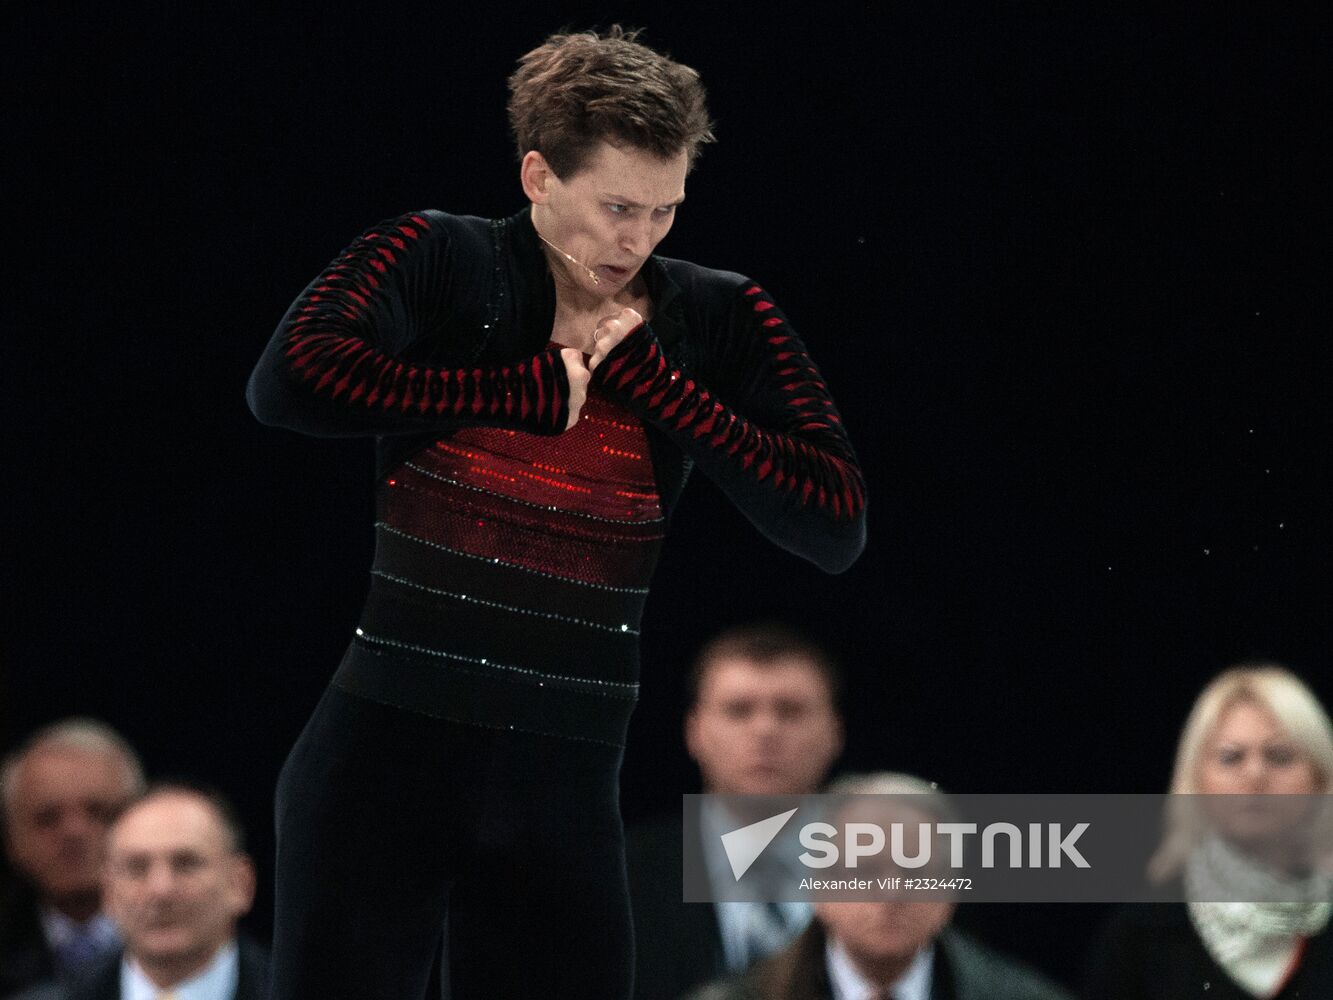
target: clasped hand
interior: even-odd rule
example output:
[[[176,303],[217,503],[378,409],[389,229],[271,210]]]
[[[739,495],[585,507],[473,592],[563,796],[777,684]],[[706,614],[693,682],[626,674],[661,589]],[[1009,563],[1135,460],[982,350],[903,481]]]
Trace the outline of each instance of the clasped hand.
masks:
[[[569,385],[568,419],[565,430],[572,428],[578,420],[580,411],[587,398],[587,389],[593,373],[611,351],[632,331],[643,323],[643,318],[635,309],[626,307],[617,314],[602,317],[593,335],[593,352],[585,364],[583,353],[575,348],[564,348],[559,352],[565,366]]]

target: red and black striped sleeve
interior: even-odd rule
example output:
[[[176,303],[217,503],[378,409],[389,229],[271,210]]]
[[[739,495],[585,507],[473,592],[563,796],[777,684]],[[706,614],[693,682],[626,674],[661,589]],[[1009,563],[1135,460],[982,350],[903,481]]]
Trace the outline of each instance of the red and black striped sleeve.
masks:
[[[442,346],[433,342],[460,324],[448,305],[451,282],[450,235],[440,213],[417,213],[387,221],[362,234],[323,270],[295,301],[276,330],[249,381],[246,398],[260,422],[318,436],[355,436],[422,432],[449,425],[490,424],[545,434],[558,434],[567,423],[569,386],[557,347],[507,365],[451,367],[419,361]]]
[[[668,434],[769,539],[830,572],[842,572],[854,562],[864,547],[866,494],[863,476],[826,384],[781,311],[759,285],[747,282],[739,289],[723,336],[710,340],[720,363],[735,376],[726,380],[740,387],[723,399],[680,364],[667,357],[649,323],[640,326],[609,354],[595,375],[639,415]]]

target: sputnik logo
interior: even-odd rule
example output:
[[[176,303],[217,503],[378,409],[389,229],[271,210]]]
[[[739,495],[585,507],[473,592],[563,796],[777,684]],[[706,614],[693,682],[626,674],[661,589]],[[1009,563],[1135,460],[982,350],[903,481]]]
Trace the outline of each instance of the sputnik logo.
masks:
[[[738,882],[796,812],[798,807],[721,835],[721,840],[736,881]]]

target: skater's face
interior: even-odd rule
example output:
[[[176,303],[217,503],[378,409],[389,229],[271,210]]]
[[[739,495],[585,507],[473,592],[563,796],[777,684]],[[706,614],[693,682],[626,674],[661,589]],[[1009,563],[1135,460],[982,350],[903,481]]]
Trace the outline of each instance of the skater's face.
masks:
[[[677,206],[685,199],[684,187],[689,165],[685,151],[668,160],[634,147],[601,142],[580,170],[560,179],[537,151],[526,154],[522,172],[523,187],[533,204],[533,222],[540,235],[577,260],[577,265],[552,250],[552,270],[559,280],[585,293],[602,298],[609,298],[629,284],[674,223]]]
[[[108,828],[133,795],[137,781],[133,771],[118,755],[75,747],[53,746],[34,750],[17,764],[6,792],[5,806],[8,852],[16,867],[33,882],[44,900],[68,912],[97,911],[100,894],[100,876]]]
[[[194,793],[172,791],[157,793],[130,808],[110,832],[105,880],[107,911],[121,929],[128,952],[150,971],[165,970],[177,981],[204,967],[222,946],[234,936],[236,920],[250,908],[254,889],[254,872],[249,860],[238,851],[211,802]]]
[[[744,657],[721,658],[711,665],[700,680],[698,699],[686,719],[686,746],[701,770],[705,791],[721,794],[804,794],[817,790],[842,747],[842,728],[825,675],[809,660],[795,655],[761,663]]]

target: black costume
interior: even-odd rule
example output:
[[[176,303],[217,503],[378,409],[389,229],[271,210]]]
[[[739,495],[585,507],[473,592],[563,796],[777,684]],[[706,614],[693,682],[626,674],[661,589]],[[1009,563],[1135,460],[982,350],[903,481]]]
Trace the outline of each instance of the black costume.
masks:
[[[594,374],[584,418],[566,434],[568,386],[558,347],[549,343],[557,296],[527,210],[505,221],[422,212],[385,223],[361,236],[308,287],[280,324],[250,382],[249,401],[260,420],[315,435],[378,435],[377,548],[370,595],[358,634],[280,780],[275,998],[414,994],[424,979],[446,904],[453,914],[454,995],[561,995],[557,975],[573,975],[570,996],[627,994],[630,952],[616,781],[624,733],[637,691],[637,629],[660,539],[691,466],[701,468],[772,540],[835,573],[849,566],[864,545],[864,484],[830,396],[798,339],[762,288],[737,275],[652,256],[642,270],[653,305],[651,320],[626,336]],[[511,869],[520,856],[527,867],[503,885],[475,880],[489,862]],[[364,927],[383,918],[385,925],[366,943]],[[478,907],[506,925],[476,920]]]

